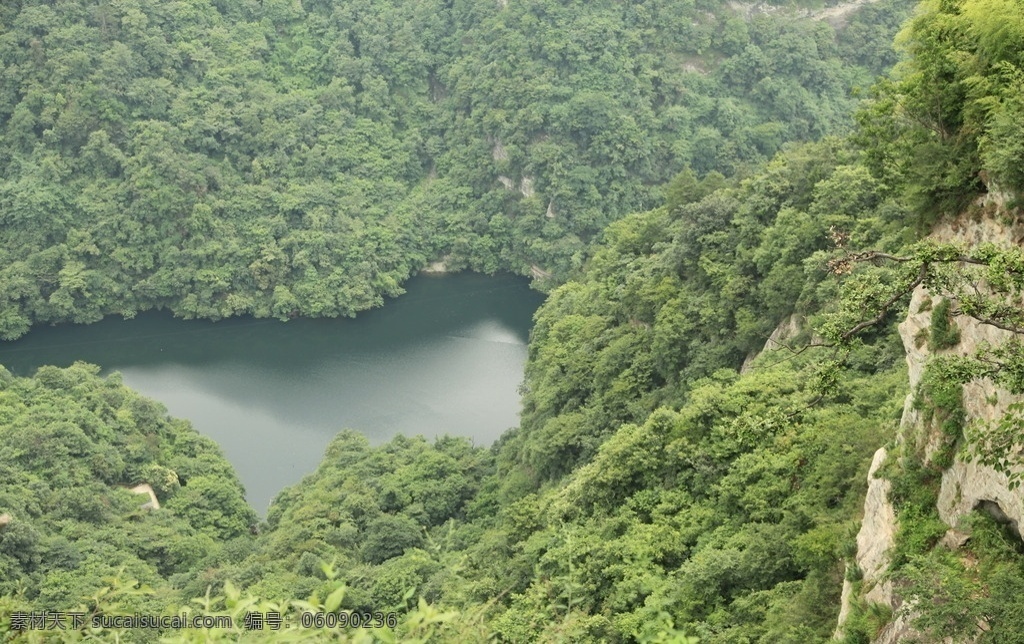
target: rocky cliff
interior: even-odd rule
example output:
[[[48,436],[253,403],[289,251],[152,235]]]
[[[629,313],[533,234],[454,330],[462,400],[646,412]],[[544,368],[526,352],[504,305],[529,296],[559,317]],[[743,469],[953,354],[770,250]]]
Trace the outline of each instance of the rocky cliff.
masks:
[[[984,346],[999,346],[1012,335],[962,314],[952,317],[960,339],[952,346],[932,351],[927,341],[941,296],[920,286],[913,294],[906,319],[898,326],[907,358],[910,388],[895,445],[877,450],[868,475],[868,487],[854,564],[857,573],[844,583],[843,603],[835,638],[840,639],[853,602],[882,605],[882,612],[892,610],[892,619],[875,634],[873,642],[887,644],[921,636],[911,626],[914,616],[913,606],[906,605],[887,575],[899,528],[897,516],[889,497],[891,485],[880,473],[888,459],[917,459],[929,467],[942,469],[937,505],[939,517],[950,529],[936,547],[960,549],[971,536],[958,526],[964,517],[975,510],[986,510],[1017,529],[1024,516],[1024,490],[1011,488],[1007,475],[965,457],[971,451],[963,435],[952,439],[919,402],[920,388],[929,360],[936,354],[971,355]],[[931,235],[936,241],[975,245],[989,242],[1002,246],[1019,245],[1024,241],[1024,226],[1007,215],[1005,196],[994,193],[975,204],[971,212],[937,227]],[[1004,415],[1011,403],[1021,400],[987,379],[978,379],[962,386],[963,427],[981,428]],[[984,289],[984,281],[979,279],[978,286]]]

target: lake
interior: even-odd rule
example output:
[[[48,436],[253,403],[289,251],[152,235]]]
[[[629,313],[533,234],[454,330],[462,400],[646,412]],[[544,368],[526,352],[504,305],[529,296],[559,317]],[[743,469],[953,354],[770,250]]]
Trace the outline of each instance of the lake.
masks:
[[[179,320],[164,312],[147,312],[131,320],[110,317],[96,324],[40,327],[15,342],[0,342],[0,363],[18,375],[30,375],[41,365],[67,366],[78,360],[100,365],[105,373],[120,371],[126,385],[163,403],[172,415],[190,420],[198,431],[216,440],[241,477],[250,502],[262,515],[277,492],[315,470],[330,439],[341,429],[355,429],[366,435],[372,444],[380,444],[399,434],[433,437],[445,434],[470,437],[476,445],[487,446],[507,429],[518,424],[519,396],[532,317],[545,296],[529,288],[526,280],[510,275],[488,276],[466,273],[442,276],[418,276],[405,283],[407,293],[353,319],[298,319],[285,322],[239,317],[216,322]]]

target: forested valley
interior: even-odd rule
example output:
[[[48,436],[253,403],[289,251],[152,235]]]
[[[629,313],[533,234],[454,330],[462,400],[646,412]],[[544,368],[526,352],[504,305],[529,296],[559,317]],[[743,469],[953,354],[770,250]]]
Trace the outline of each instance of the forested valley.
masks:
[[[907,393],[951,435],[946,458],[960,445],[961,383],[990,374],[1016,394],[1024,393],[1024,350],[1011,348],[929,370],[919,391],[908,392],[906,350],[895,330],[917,285],[961,295],[936,302],[919,343],[939,352],[960,342],[951,320],[964,314],[1024,333],[1019,308],[987,300],[956,280],[965,249],[922,241],[932,225],[970,209],[988,191],[1010,195],[1003,217],[1016,217],[1024,184],[1024,16],[1016,0],[880,0],[824,21],[822,7],[665,0],[632,3],[493,0],[334,3],[323,0],[36,0],[0,6],[0,337],[13,340],[35,325],[165,309],[184,318],[350,316],[402,293],[402,281],[436,261],[449,270],[516,271],[549,293],[531,333],[520,424],[487,449],[458,438],[401,437],[375,448],[354,428],[341,428],[316,472],[279,494],[262,522],[215,444],[91,364],[0,379],[0,634],[14,640],[209,641],[814,642],[834,637],[844,585],[861,582],[853,562],[872,453],[895,443]],[[1024,560],[1019,535],[979,513],[965,560],[934,547],[946,529],[933,508],[941,462],[906,458],[886,464],[899,525],[891,572],[916,607],[922,641],[1018,642],[1024,638]],[[157,632],[89,629],[34,635],[13,629],[12,614],[41,611],[232,615],[236,628]],[[246,611],[397,612],[397,627],[243,630]],[[1024,256],[990,249],[970,257],[996,289],[1019,296]],[[839,635],[848,643],[873,641],[895,614],[855,599]],[[148,512],[127,488],[150,484],[162,507]]]
[[[759,15],[748,21],[716,2],[653,1],[639,4],[528,2],[501,7],[491,0],[469,2],[165,1],[6,2],[0,12],[2,39],[0,202],[5,240],[0,261],[0,338],[16,338],[37,322],[91,322],[108,315],[165,307],[184,317],[352,315],[400,292],[403,279],[444,255],[451,269],[506,270],[559,281],[583,264],[591,242],[612,219],[659,205],[663,185],[683,168],[732,175],[774,154],[788,140],[816,138],[850,124],[854,87],[863,87],[894,58],[888,45],[903,10],[891,1],[854,20],[839,38],[826,22]]]

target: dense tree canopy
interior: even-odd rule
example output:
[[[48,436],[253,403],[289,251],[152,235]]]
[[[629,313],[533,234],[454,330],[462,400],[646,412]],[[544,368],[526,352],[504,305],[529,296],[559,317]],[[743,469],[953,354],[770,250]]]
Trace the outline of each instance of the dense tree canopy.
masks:
[[[895,61],[887,46],[902,5],[881,2],[852,17],[844,31],[783,12],[705,2],[362,2],[70,1],[9,3],[0,8],[0,335],[13,338],[38,321],[86,320],[161,306],[186,316],[350,314],[378,303],[430,260],[446,257],[451,267],[555,274],[530,342],[521,425],[486,450],[459,439],[398,438],[375,448],[353,430],[337,435],[316,472],[280,494],[260,526],[215,445],[93,367],[45,368],[25,380],[0,373],[0,588],[0,635],[16,610],[191,611],[239,617],[247,610],[395,611],[402,623],[379,631],[282,631],[279,639],[665,642],[805,642],[831,639],[844,577],[856,588],[858,571],[849,564],[870,455],[893,436],[904,400],[903,348],[892,329],[913,289],[924,284],[938,295],[923,343],[938,353],[958,345],[954,317],[964,315],[1020,333],[1024,262],[1018,250],[920,243],[911,223],[954,211],[986,190],[1011,192],[1002,213],[1021,189],[1021,10],[1011,0],[926,1],[900,37],[906,58],[891,78],[877,86],[852,139],[832,137],[853,110],[852,88]],[[971,545],[956,554],[934,547],[946,528],[935,513],[935,482],[965,432],[961,382],[985,376],[1023,392],[1020,343],[931,362],[913,399],[945,441],[929,463],[907,450],[885,466],[900,523],[891,573],[907,597],[924,605],[916,624],[928,636],[1013,642],[1024,581],[1018,540],[986,517],[971,518]],[[868,641],[892,615],[855,602],[844,632],[847,643]],[[1005,469],[1021,423],[1015,409],[979,457]],[[182,641],[246,636],[237,626],[229,632],[162,633]],[[150,512],[127,487],[151,485],[162,507]],[[774,329],[778,351],[761,351]]]
[[[987,185],[1018,195],[1024,188],[1024,144],[1019,126],[1024,116],[1024,106],[1021,102],[1024,61],[1024,24],[1018,3],[1012,0],[928,1],[921,4],[917,14],[905,27],[897,40],[909,55],[895,72],[893,81],[880,85],[873,108],[862,113],[860,136],[870,151],[870,165],[876,174],[905,185],[924,221],[931,224],[939,214],[956,214]]]
[[[0,337],[15,338],[37,321],[93,322],[105,314],[166,307],[185,317],[351,315],[401,291],[400,283],[431,260],[448,255],[450,266],[528,273],[531,266],[560,278],[584,259],[589,241],[611,220],[658,204],[661,185],[684,167],[729,173],[774,153],[786,140],[814,138],[844,127],[853,106],[850,90],[892,61],[878,47],[860,50],[825,23],[757,13],[747,21],[716,4],[655,0],[637,4],[528,2],[215,2],[211,0],[63,1],[23,0],[0,7]],[[875,13],[871,26],[879,35],[893,31],[901,11]]]
[[[247,534],[258,518],[245,501],[234,471],[211,440],[198,434],[186,422],[168,418],[163,407],[128,390],[116,377],[100,378],[96,367],[80,364],[67,369],[42,367],[33,379],[15,378],[0,368],[0,441],[6,446],[0,453],[0,507],[10,520],[0,530],[0,594],[20,591],[40,609],[63,610],[98,592],[106,578],[126,573],[143,583],[164,586],[169,576],[191,570],[202,560],[217,553],[231,540]],[[152,485],[163,505],[158,511],[141,508],[149,498],[129,490],[142,483]],[[152,598],[147,608],[160,607],[159,598]]]
[[[523,424],[487,452],[448,438],[433,444],[404,438],[373,450],[355,433],[337,437],[316,474],[281,494],[271,510],[265,533],[238,559],[227,558],[185,587],[186,595],[201,594],[205,584],[234,580],[259,596],[282,597],[326,592],[332,582],[320,571],[330,564],[349,585],[342,608],[404,610],[416,596],[482,619],[486,629],[510,641],[642,641],[663,631],[699,635],[703,641],[810,641],[831,635],[843,573],[842,557],[851,543],[867,459],[878,444],[891,436],[902,405],[902,351],[892,334],[880,333],[845,356],[849,369],[823,405],[813,406],[819,396],[817,356],[766,354],[743,376],[736,371],[780,316],[811,316],[831,302],[838,283],[827,270],[830,227],[841,227],[863,243],[895,243],[905,213],[858,162],[859,154],[835,139],[786,151],[754,177],[731,184],[713,176],[700,182],[685,174],[673,181],[666,207],[625,218],[607,230],[584,278],[556,289],[538,314],[526,378]],[[804,609],[816,605],[833,605],[833,612]]]

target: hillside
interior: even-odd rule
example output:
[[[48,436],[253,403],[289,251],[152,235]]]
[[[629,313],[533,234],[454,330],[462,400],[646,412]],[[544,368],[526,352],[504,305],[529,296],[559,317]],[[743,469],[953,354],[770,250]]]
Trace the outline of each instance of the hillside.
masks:
[[[163,607],[169,591],[165,581],[174,574],[190,570],[204,558],[223,549],[233,539],[248,534],[257,517],[245,501],[237,478],[213,441],[196,433],[185,421],[168,419],[162,406],[125,388],[117,377],[99,378],[97,367],[79,364],[67,369],[42,367],[33,379],[17,378],[0,369],[0,440],[6,446],[0,453],[0,507],[5,518],[0,524],[0,595],[28,593],[36,610],[68,610],[106,586],[106,578],[123,575],[160,589],[156,596],[129,598],[127,606],[142,610]],[[163,507],[158,511],[147,511],[143,506],[151,497],[128,489],[142,480],[152,485]]]
[[[1020,397],[1024,395],[1024,252],[1020,248],[1024,15],[1013,0],[925,1],[896,38],[903,61],[871,91],[849,136],[826,136],[853,106],[848,88],[891,59],[863,46],[886,32],[854,16],[838,39],[827,22],[795,20],[792,12],[674,4],[559,6],[508,3],[397,7],[349,14],[325,5],[266,2],[250,15],[199,3],[145,6],[117,24],[102,4],[74,34],[95,36],[171,18],[224,27],[208,56],[229,56],[269,93],[250,107],[258,111],[302,97],[374,128],[373,146],[336,146],[379,156],[378,165],[315,158],[332,190],[393,187],[347,229],[326,226],[348,210],[294,200],[294,221],[270,195],[311,194],[296,149],[199,142],[199,121],[172,121],[192,104],[172,101],[166,115],[125,127],[178,127],[188,153],[215,160],[222,178],[188,203],[217,234],[176,244],[169,213],[138,229],[151,187],[113,173],[100,193],[82,167],[53,163],[79,195],[128,195],[103,217],[159,237],[164,257],[140,237],[74,237],[95,264],[61,264],[72,246],[40,228],[5,252],[26,252],[18,288],[48,288],[91,270],[122,290],[81,312],[166,306],[186,315],[351,313],[433,259],[484,270],[498,266],[556,272],[531,336],[520,425],[486,450],[459,439],[399,438],[375,448],[355,431],[338,434],[316,472],[278,496],[264,524],[253,527],[233,475],[208,442],[88,366],[42,370],[32,379],[1,378],[0,425],[6,444],[41,446],[2,453],[0,464],[20,484],[0,487],[1,634],[15,611],[55,607],[102,571],[109,589],[82,603],[87,612],[192,611],[236,617],[235,629],[164,633],[170,641],[249,640],[712,642],[1015,642],[1024,637],[1024,567]],[[311,609],[401,616],[394,628],[244,633],[237,620],[252,607],[295,615]],[[32,321],[58,319],[61,288],[11,298],[10,336]],[[168,93],[211,91],[200,50],[179,46]],[[283,111],[280,137],[310,135],[309,154],[331,134]],[[422,53],[389,60],[421,69],[383,69],[385,33]],[[267,54],[242,55],[228,46],[257,23]],[[122,487],[151,484],[164,508],[147,514]],[[394,265],[366,265],[368,239],[395,244]],[[103,571],[83,565],[98,549],[83,521],[110,535]],[[303,295],[292,308],[272,310],[271,294],[330,291],[334,304]],[[302,243],[260,247],[233,222],[281,241],[302,233]],[[64,480],[83,504],[64,509],[48,480]],[[52,154],[63,138],[42,129],[31,153]],[[0,209],[15,231],[33,228],[21,220],[11,202]],[[865,14],[885,25],[899,12],[879,4]],[[107,271],[128,257],[143,260],[132,274]],[[329,39],[347,64],[316,57]],[[2,10],[28,24],[47,12]],[[300,256],[312,262],[299,280],[291,269]],[[349,291],[316,281],[337,274]],[[381,169],[359,185],[357,168]],[[248,193],[252,209],[229,206]]]
[[[888,43],[907,5],[886,0],[838,34],[825,22],[772,14],[744,19],[722,4],[659,0],[641,3],[467,2],[218,2],[202,0],[55,3],[25,0],[0,7],[0,226],[0,338],[15,338],[42,321],[92,322],[108,315],[165,307],[187,318],[338,316],[380,305],[383,296],[399,294],[402,281],[434,260],[489,273],[499,269],[562,280],[585,260],[590,242],[611,220],[659,204],[662,185],[685,167],[732,174],[774,154],[785,141],[810,139],[848,128],[857,88],[894,61]]]
[[[795,315],[801,320],[833,298],[837,284],[826,265],[830,229],[841,225],[867,244],[897,237],[904,212],[858,164],[859,154],[838,140],[789,149],[751,179],[714,188],[722,180],[674,182],[666,207],[626,218],[608,229],[584,277],[555,290],[537,316],[526,379],[523,424],[491,450],[472,448],[463,440],[398,439],[375,450],[355,433],[336,438],[317,473],[279,496],[259,537],[245,535],[164,572],[166,607],[230,582],[263,599],[327,595],[344,579],[343,609],[404,611],[414,596],[457,611],[442,639],[463,640],[481,629],[512,641],[555,640],[629,641],[668,626],[710,641],[731,641],[739,633],[757,634],[761,641],[805,641],[831,633],[839,606],[843,545],[852,535],[870,453],[894,433],[902,394],[902,352],[896,338],[879,335],[847,356],[850,369],[819,406],[820,359],[810,354],[785,360],[766,353],[743,375],[736,369],[771,329],[765,319]],[[803,610],[801,606],[832,605],[832,614]],[[25,599],[48,590],[46,578]],[[144,472],[125,482],[158,480]]]

